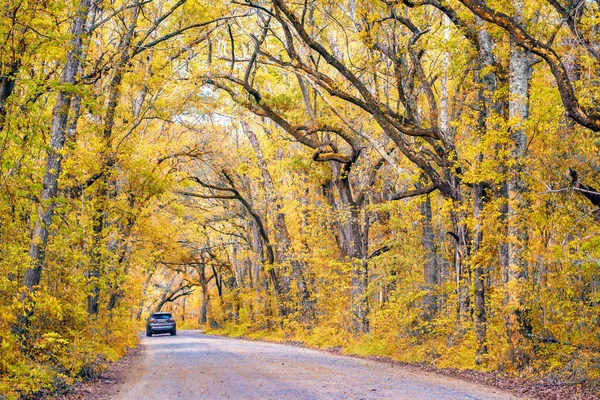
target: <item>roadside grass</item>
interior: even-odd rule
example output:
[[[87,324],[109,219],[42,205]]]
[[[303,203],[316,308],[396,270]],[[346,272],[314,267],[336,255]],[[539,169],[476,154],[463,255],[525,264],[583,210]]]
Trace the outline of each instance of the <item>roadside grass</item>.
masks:
[[[347,346],[344,352],[345,354],[361,356],[361,357],[376,356],[382,356],[394,359],[397,352],[397,346],[388,340],[374,336],[374,335],[367,334],[361,337]]]
[[[195,321],[185,320],[187,321],[178,321],[177,324],[177,329],[184,330],[200,330],[204,329],[204,326]]]
[[[205,327],[204,332],[208,334],[231,337],[234,338],[246,337],[250,334],[253,333],[251,329],[250,324],[242,324],[236,325],[232,324],[228,324],[224,326],[219,328],[213,328],[213,329]]]

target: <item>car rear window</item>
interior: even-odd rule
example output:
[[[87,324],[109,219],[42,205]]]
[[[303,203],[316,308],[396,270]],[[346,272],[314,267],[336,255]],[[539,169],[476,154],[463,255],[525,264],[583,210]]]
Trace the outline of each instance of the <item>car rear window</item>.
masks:
[[[172,317],[171,316],[170,314],[156,314],[158,315],[153,315],[152,318],[156,319],[165,320],[166,320]]]

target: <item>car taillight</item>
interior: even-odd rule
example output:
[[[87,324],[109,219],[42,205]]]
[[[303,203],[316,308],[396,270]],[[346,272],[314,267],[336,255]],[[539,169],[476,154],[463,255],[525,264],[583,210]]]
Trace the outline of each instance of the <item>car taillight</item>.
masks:
[[[155,322],[157,321],[153,318],[151,318],[150,317],[149,322]]]
[[[170,317],[168,321],[171,322],[175,322],[175,319],[171,317],[171,319]]]

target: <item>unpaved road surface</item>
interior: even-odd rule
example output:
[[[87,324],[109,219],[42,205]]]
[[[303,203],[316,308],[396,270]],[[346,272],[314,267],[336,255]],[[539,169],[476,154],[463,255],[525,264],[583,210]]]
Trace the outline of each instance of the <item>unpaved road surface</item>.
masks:
[[[453,399],[516,399],[514,396],[492,388],[456,379],[414,371],[406,368],[375,361],[334,355],[292,346],[249,341],[203,335],[198,331],[178,331],[178,335],[173,337],[167,335],[142,338],[143,356],[139,358],[140,365],[133,365],[126,374],[124,383],[114,388],[112,398],[120,400],[149,399],[349,399],[405,399],[409,400],[426,399],[442,400]]]

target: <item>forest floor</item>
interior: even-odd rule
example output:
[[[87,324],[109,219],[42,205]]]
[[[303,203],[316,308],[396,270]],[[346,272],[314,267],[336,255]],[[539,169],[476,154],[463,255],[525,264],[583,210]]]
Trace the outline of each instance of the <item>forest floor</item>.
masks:
[[[204,335],[197,331],[180,331],[176,337],[162,336],[142,339],[141,346],[133,350],[120,361],[112,364],[97,381],[80,385],[75,392],[65,398],[70,400],[77,399],[104,400],[112,399],[227,398],[279,398],[312,399],[356,398],[367,399],[485,399],[600,399],[599,396],[584,392],[581,388],[564,385],[548,380],[535,382],[488,373],[449,369],[439,369],[425,365],[406,364],[379,357],[366,358],[341,356],[341,349],[318,351],[303,348],[297,344],[285,345]]]

